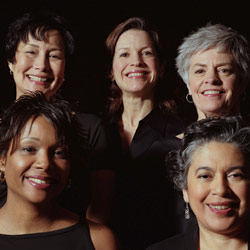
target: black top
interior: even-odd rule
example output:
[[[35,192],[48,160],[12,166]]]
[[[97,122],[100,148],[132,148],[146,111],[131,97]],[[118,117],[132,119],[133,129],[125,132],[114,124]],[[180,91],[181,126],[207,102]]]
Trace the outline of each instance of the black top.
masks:
[[[89,229],[86,223],[78,223],[78,224],[62,229],[49,232],[29,234],[19,235],[4,235],[0,234],[0,249],[5,250],[56,250],[94,250],[94,247],[90,237]]]
[[[184,131],[185,128],[181,120],[173,114],[161,111],[160,109],[155,109],[140,121],[137,129],[132,141],[128,152],[124,156],[121,149],[121,139],[118,130],[117,120],[121,117],[115,117],[110,123],[110,128],[116,148],[117,164],[117,190],[115,198],[115,205],[112,223],[112,227],[125,249],[136,250],[144,249],[151,244],[176,233],[173,222],[173,193],[172,186],[167,182],[165,165],[164,163],[166,155],[169,151],[177,148],[180,140],[175,137]]]
[[[81,164],[78,166],[71,166],[71,187],[65,191],[62,195],[60,199],[61,204],[66,208],[80,215],[84,215],[85,211],[87,207],[88,195],[87,189],[88,185],[88,179],[89,171],[94,171],[101,170],[105,169],[113,171],[112,156],[110,149],[110,139],[107,133],[107,130],[104,123],[101,118],[93,114],[81,113],[76,113],[75,115],[78,133],[79,135],[79,146],[81,149],[82,154],[81,157]],[[0,207],[5,203],[6,199],[6,184],[0,184]]]
[[[190,229],[190,230],[186,232],[164,240],[154,244],[147,248],[146,250],[198,250],[199,248],[199,230],[197,224],[191,228]],[[248,250],[250,250],[250,243],[249,245],[250,237],[248,240]]]

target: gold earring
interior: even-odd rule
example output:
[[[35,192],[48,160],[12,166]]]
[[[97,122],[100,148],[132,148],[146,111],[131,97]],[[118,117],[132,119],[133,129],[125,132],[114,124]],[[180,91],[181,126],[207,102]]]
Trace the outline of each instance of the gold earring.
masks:
[[[4,183],[6,179],[5,176],[5,171],[1,170],[0,171],[0,183]]]

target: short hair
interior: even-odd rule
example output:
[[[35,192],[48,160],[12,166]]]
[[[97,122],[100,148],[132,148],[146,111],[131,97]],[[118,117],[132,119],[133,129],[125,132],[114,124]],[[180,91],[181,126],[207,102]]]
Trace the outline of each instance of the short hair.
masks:
[[[113,77],[111,73],[112,71],[112,64],[116,45],[118,40],[123,33],[127,31],[132,29],[145,31],[150,37],[153,44],[158,58],[161,64],[163,64],[165,60],[165,54],[159,36],[157,29],[149,22],[145,19],[141,17],[132,17],[117,25],[107,37],[105,43],[107,54],[107,60],[108,60],[107,64],[108,68],[107,69],[110,80]],[[174,102],[165,97],[164,94],[166,92],[165,88],[166,82],[162,82],[157,84],[155,88],[155,99],[159,107],[165,107],[169,110],[172,110],[174,106]],[[111,114],[121,110],[122,104],[121,91],[117,85],[117,84],[113,83],[110,87],[110,91],[111,95],[109,99],[110,103],[109,110]]]
[[[227,27],[221,24],[213,24],[209,23],[205,26],[200,28],[196,31],[191,33],[184,39],[182,43],[178,48],[178,54],[176,58],[176,67],[179,74],[185,83],[188,84],[189,82],[189,74],[190,60],[193,55],[199,51],[203,52],[209,49],[216,48],[220,51],[226,51],[232,54],[239,69],[244,81],[248,81],[250,72],[249,66],[250,64],[250,51],[248,42],[244,36],[240,34],[235,30],[229,27]]]
[[[201,147],[210,142],[215,142],[228,143],[232,144],[238,148],[243,155],[244,159],[247,164],[250,164],[250,123],[248,118],[244,118],[240,115],[236,116],[231,116],[208,118],[195,122],[188,126],[181,141],[180,149],[170,152],[166,160],[166,164],[167,168],[168,176],[173,183],[177,190],[181,190],[187,188],[187,177],[190,166],[192,162],[192,158],[195,152]]]
[[[6,156],[9,149],[12,144],[15,149],[18,140],[21,134],[23,129],[27,123],[31,118],[33,122],[37,117],[43,116],[46,119],[51,123],[55,130],[56,137],[60,145],[64,145],[68,147],[69,151],[69,160],[75,163],[79,161],[77,153],[77,147],[76,143],[77,139],[77,134],[76,129],[77,123],[72,113],[71,105],[66,101],[61,99],[57,99],[52,101],[48,101],[42,92],[30,92],[21,96],[12,104],[5,110],[1,116],[0,123],[0,156]]]
[[[8,62],[15,63],[15,56],[18,46],[21,41],[26,43],[28,38],[29,33],[33,38],[37,40],[41,40],[45,41],[45,35],[47,31],[55,29],[59,31],[64,41],[65,45],[65,55],[66,59],[73,54],[74,50],[74,39],[71,33],[68,25],[66,20],[58,15],[54,13],[50,12],[36,12],[32,13],[26,13],[22,16],[18,18],[10,24],[6,37],[5,49],[6,55]]]

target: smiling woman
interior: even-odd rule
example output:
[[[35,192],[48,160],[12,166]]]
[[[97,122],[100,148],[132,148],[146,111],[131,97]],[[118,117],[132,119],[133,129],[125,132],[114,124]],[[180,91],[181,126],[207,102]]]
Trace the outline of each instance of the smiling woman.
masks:
[[[70,178],[73,169],[77,166],[80,159],[80,148],[77,142],[76,120],[68,103],[58,99],[49,102],[41,92],[35,92],[22,96],[6,110],[1,118],[0,129],[0,164],[1,182],[7,182],[7,199],[4,205],[0,209],[0,249],[17,250],[32,249],[35,245],[37,249],[55,249],[75,250],[79,248],[89,250],[98,249],[117,250],[118,245],[112,232],[105,226],[89,223],[78,215],[64,208],[60,203],[58,198],[69,188]]]
[[[187,102],[193,102],[197,111],[197,119],[199,120],[207,117],[234,114],[239,114],[241,101],[249,79],[250,53],[248,42],[241,34],[229,27],[219,24],[210,24],[200,28],[186,37],[178,49],[178,55],[176,59],[176,65],[179,74],[188,87]]]
[[[184,131],[184,125],[177,115],[172,112],[173,108],[171,95],[168,91],[168,84],[164,79],[165,59],[158,33],[145,19],[138,17],[132,17],[117,25],[106,39],[106,46],[110,61],[108,74],[111,80],[111,88],[107,115],[109,122],[117,163],[117,185],[114,211],[111,224],[125,249],[136,250],[144,249],[150,244],[176,232],[177,221],[174,217],[174,211],[173,193],[165,177],[164,161],[166,153],[170,150],[178,146],[179,141],[176,136]]]
[[[249,249],[250,238],[249,237],[250,230],[249,226],[250,216],[250,150],[250,122],[239,116],[227,116],[229,117],[211,118],[203,119],[193,124],[188,127],[181,142],[180,150],[172,152],[167,163],[171,178],[178,189],[182,190],[184,199],[186,203],[186,216],[191,208],[197,220],[198,224],[184,233],[155,244],[148,248],[151,250],[176,249],[181,250],[187,249],[191,250],[204,249],[209,249],[218,250],[223,248],[232,250],[243,249]]]

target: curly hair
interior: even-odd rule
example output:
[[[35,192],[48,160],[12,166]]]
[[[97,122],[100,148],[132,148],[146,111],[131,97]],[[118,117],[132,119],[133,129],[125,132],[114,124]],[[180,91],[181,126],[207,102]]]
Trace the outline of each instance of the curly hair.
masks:
[[[243,155],[244,159],[247,163],[250,163],[250,121],[248,117],[243,117],[239,115],[237,116],[231,116],[208,118],[195,122],[188,126],[182,139],[180,148],[176,151],[170,152],[166,160],[166,164],[169,178],[174,184],[177,189],[180,190],[187,188],[187,177],[190,166],[192,162],[192,158],[194,154],[199,148],[212,141],[224,143],[229,143],[234,145],[240,150]]]

